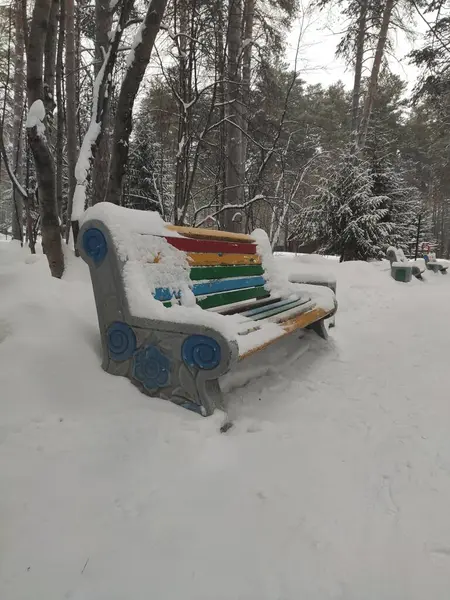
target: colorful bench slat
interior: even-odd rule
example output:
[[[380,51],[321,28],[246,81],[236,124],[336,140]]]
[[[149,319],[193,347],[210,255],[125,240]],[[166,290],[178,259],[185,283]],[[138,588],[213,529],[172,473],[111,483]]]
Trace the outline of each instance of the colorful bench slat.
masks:
[[[285,332],[276,340],[272,339],[262,344],[255,347],[239,356],[239,360],[242,360],[268,347],[280,339],[298,329],[303,329],[319,321],[327,316],[327,312],[321,308],[314,308],[291,319],[283,324],[282,328]]]
[[[259,275],[255,277],[227,279],[200,283],[192,285],[192,290],[195,296],[200,296],[241,289],[259,286],[263,286],[265,283],[265,279]],[[169,301],[173,296],[178,297],[180,293],[174,293],[168,288],[156,288],[154,295],[155,299],[162,301]]]
[[[199,228],[171,225],[166,225],[166,229],[179,233],[184,236],[196,239],[208,239],[226,241],[250,243],[254,243],[255,241],[251,235],[240,233],[221,231],[204,228]]]
[[[262,285],[258,287],[252,288],[210,295],[198,300],[197,303],[201,308],[206,309],[213,308],[226,305],[244,300],[247,300],[253,298],[258,298],[271,295]]]
[[[192,281],[205,280],[214,280],[235,277],[246,277],[261,275],[264,273],[263,267],[259,265],[250,265],[244,266],[229,266],[207,267],[193,267],[190,271],[190,278]]]
[[[293,302],[293,300],[289,299],[283,299],[269,305],[267,304],[263,306],[254,308],[241,312],[242,316],[245,317],[252,318],[257,315],[266,311],[267,310],[272,309],[278,307],[283,307]],[[294,302],[297,301],[295,298]]]
[[[263,264],[260,255],[248,254],[226,254],[204,253],[200,253],[188,253],[187,256],[188,260],[191,265],[202,266],[220,266],[253,265],[258,265]]]
[[[194,284],[192,289],[195,296],[206,295],[221,292],[236,290],[245,288],[262,286],[266,283],[264,278],[261,276],[256,276],[254,277],[229,279],[207,282],[199,284]]]
[[[242,314],[244,311],[259,307],[265,306],[274,303],[281,299],[278,297],[269,296],[258,299],[252,299],[248,301],[241,301],[233,304],[224,308],[220,309],[220,314],[227,315],[238,314]],[[246,319],[246,316],[241,318]]]
[[[307,302],[301,298],[294,301],[286,303],[279,303],[275,305],[267,307],[265,311],[259,313],[251,318],[256,321],[268,318],[276,315],[283,314],[288,310],[296,308]]]
[[[247,243],[239,243],[223,241],[209,240],[202,240],[178,237],[167,237],[166,240],[169,244],[176,248],[185,252],[199,252],[214,253],[237,254],[256,254],[257,248],[255,244]]]

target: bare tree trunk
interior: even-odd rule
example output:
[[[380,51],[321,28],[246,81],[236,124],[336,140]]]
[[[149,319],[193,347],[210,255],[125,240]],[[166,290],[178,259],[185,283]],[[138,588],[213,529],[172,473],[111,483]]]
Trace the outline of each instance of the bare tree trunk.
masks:
[[[230,0],[227,43],[228,51],[227,73],[228,77],[227,102],[227,150],[226,173],[226,204],[239,205],[243,204],[243,189],[241,155],[242,134],[239,128],[242,123],[241,115],[240,94],[241,77],[240,60],[242,9],[242,0]],[[233,218],[234,210],[227,210],[225,217],[226,228],[231,231],[240,229],[239,225]]]
[[[360,5],[360,14],[358,24],[358,31],[356,43],[355,69],[352,99],[351,129],[353,144],[355,151],[358,142],[359,124],[359,107],[361,91],[361,85],[362,73],[365,45],[367,20],[368,0],[361,0]]]
[[[36,0],[32,18],[27,51],[27,86],[29,110],[35,118],[27,120],[27,128],[29,143],[34,158],[38,187],[41,222],[42,244],[47,257],[51,273],[55,277],[61,278],[64,270],[64,263],[56,202],[56,194],[54,161],[46,138],[42,128],[45,124],[43,73],[43,63],[46,35],[49,30],[49,20],[52,4],[51,0]]]
[[[113,139],[113,144],[107,197],[110,202],[120,204],[122,193],[123,181],[127,165],[129,148],[129,141],[132,130],[132,113],[134,102],[148,63],[166,6],[168,0],[151,0],[143,23],[140,29],[140,36],[136,36],[129,58],[129,64],[120,90],[117,107]]]
[[[57,24],[58,18],[59,0],[52,0],[47,33],[45,41],[44,56],[44,103],[46,110],[48,122],[51,122],[55,105],[54,97],[55,79],[56,52],[57,38]]]
[[[245,169],[247,158],[248,139],[246,133],[248,132],[249,118],[250,87],[251,81],[251,63],[252,53],[253,31],[255,4],[255,0],[245,0],[244,7],[244,37],[242,59],[242,79],[241,110],[242,127],[241,144],[241,157],[239,162],[240,168],[239,177],[245,185]],[[248,206],[250,213],[254,212],[252,206]],[[243,197],[245,200],[245,188],[243,188]]]
[[[225,118],[226,114],[225,109],[226,96],[225,89],[225,58],[224,35],[224,11],[223,0],[218,0],[216,13],[217,15],[217,33],[216,56],[216,77],[218,81],[218,98],[220,107],[219,146],[219,156],[218,183],[219,187],[218,194],[220,208],[225,204],[226,170],[226,127]],[[225,212],[219,213],[219,221],[222,227],[225,227]]]
[[[68,174],[69,184],[66,229],[65,235],[67,244],[70,236],[70,230],[73,201],[76,186],[75,169],[77,158],[77,127],[76,104],[76,66],[75,43],[75,21],[74,0],[66,0],[66,119]]]
[[[108,182],[109,164],[111,149],[111,139],[109,129],[110,113],[109,106],[105,118],[105,130],[100,140],[98,148],[94,159],[92,175],[92,204],[95,204],[105,199],[105,193],[107,189]],[[111,28],[112,20],[112,13],[109,0],[96,0],[95,8],[96,22],[95,56],[94,73],[96,78],[104,61],[104,54],[107,50],[109,44],[108,35]]]
[[[22,134],[22,130],[24,106],[25,80],[24,63],[24,41],[21,8],[17,2],[15,8],[15,43],[14,86],[14,110],[13,133],[12,137],[13,145],[13,169],[17,179],[21,184],[22,178],[23,145]],[[12,238],[23,242],[23,198],[15,187],[13,193],[12,228]]]
[[[192,90],[190,84],[189,69],[192,65],[188,63],[188,2],[185,0],[175,0],[174,6],[175,10],[174,15],[175,24],[176,44],[178,52],[178,88],[179,104],[178,135],[177,139],[178,147],[176,156],[175,175],[175,187],[174,220],[174,224],[183,224],[181,216],[183,215],[186,201],[186,181],[188,176],[189,148],[190,133],[189,128],[190,124],[186,108],[190,103]]]
[[[63,155],[64,133],[65,114],[64,105],[64,65],[63,58],[65,31],[65,0],[60,0],[59,27],[56,69],[57,129],[56,138],[56,192],[58,212],[61,220],[63,212]]]
[[[381,67],[384,51],[387,39],[388,30],[391,20],[392,13],[396,0],[387,0],[384,8],[374,61],[372,68],[367,94],[365,101],[364,106],[360,129],[359,148],[362,149],[365,147],[368,129],[373,105],[378,83],[378,78]]]

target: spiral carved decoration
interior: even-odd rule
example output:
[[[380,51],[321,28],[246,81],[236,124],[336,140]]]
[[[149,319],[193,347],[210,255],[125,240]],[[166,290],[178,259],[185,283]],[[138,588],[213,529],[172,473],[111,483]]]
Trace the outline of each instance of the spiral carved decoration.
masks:
[[[98,265],[104,260],[108,250],[107,243],[104,234],[97,228],[88,228],[83,235],[83,247],[87,255]]]
[[[202,335],[192,335],[185,340],[182,347],[182,357],[185,364],[192,367],[197,367],[198,369],[211,370],[215,368],[219,365],[221,358],[221,350],[220,346],[216,340],[210,337]]]
[[[107,336],[109,353],[112,359],[118,361],[124,361],[130,358],[136,350],[136,337],[133,329],[123,322],[114,322],[108,327]]]
[[[138,381],[142,383],[147,390],[155,390],[167,386],[169,382],[170,372],[170,360],[164,355],[163,355],[157,347],[152,345],[147,345],[135,354],[133,362],[133,377]]]

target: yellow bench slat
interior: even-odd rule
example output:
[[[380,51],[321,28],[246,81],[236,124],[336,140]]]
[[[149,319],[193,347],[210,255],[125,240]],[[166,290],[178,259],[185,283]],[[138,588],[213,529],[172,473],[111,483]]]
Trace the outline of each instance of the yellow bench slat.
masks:
[[[309,325],[324,318],[330,313],[321,308],[317,307],[283,323],[280,323],[280,327],[284,330],[279,336],[275,337],[268,341],[247,351],[239,357],[239,360],[246,358],[259,351],[264,349],[281,338],[298,329],[303,329]],[[264,323],[260,321],[259,324]]]
[[[246,234],[215,230],[203,228],[198,228],[182,226],[166,225],[166,228],[172,231],[175,231],[186,237],[189,237],[197,239],[206,239],[238,242],[253,243],[256,241],[250,235]]]
[[[256,254],[222,254],[222,255],[215,253],[187,253],[188,260],[191,265],[202,266],[237,265],[257,265],[261,264],[261,257]]]

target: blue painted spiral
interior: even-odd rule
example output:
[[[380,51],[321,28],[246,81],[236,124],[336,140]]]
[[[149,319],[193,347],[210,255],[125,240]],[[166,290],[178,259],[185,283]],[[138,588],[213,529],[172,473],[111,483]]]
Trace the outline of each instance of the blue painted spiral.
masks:
[[[182,357],[185,364],[202,369],[209,370],[213,369],[219,365],[221,358],[221,350],[220,346],[216,340],[210,337],[201,335],[192,335],[184,341],[182,348]]]
[[[97,228],[88,228],[83,235],[83,247],[86,253],[96,264],[100,264],[104,259],[108,251],[107,244],[105,237],[101,230]]]
[[[138,381],[142,383],[147,390],[154,390],[165,387],[169,383],[170,371],[170,360],[164,355],[163,355],[157,347],[152,345],[147,345],[135,354],[133,362],[133,377]]]
[[[121,322],[114,322],[109,327],[107,331],[107,336],[109,353],[112,359],[118,361],[124,361],[130,358],[136,350],[136,337],[132,328],[125,323]]]

